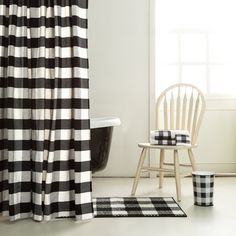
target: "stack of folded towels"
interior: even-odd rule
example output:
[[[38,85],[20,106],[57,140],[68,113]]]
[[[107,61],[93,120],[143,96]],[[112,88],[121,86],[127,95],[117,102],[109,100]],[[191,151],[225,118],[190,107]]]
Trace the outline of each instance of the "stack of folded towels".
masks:
[[[156,145],[179,145],[190,146],[191,144],[191,140],[189,131],[185,130],[152,130],[150,134],[150,143]]]

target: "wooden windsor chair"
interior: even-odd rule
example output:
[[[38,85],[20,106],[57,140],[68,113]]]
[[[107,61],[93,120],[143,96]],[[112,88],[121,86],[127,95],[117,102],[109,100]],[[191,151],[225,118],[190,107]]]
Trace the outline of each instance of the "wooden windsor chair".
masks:
[[[156,107],[156,130],[188,130],[191,137],[191,145],[189,146],[153,145],[149,143],[139,143],[138,147],[142,148],[141,154],[137,168],[136,175],[133,184],[131,195],[135,195],[141,172],[146,171],[159,171],[159,188],[163,187],[164,172],[173,173],[175,177],[177,197],[177,201],[181,201],[180,166],[190,166],[194,172],[196,169],[196,165],[194,155],[192,149],[197,147],[197,139],[204,112],[205,112],[205,100],[201,91],[195,86],[188,84],[176,84],[163,91],[157,100]],[[143,165],[148,149],[160,149],[160,158],[159,167],[144,167]],[[190,163],[190,165],[179,163],[179,150],[183,150],[187,150]],[[165,150],[172,150],[174,155],[173,154],[174,163],[164,163],[165,155]],[[174,166],[174,168],[165,168],[165,166]]]

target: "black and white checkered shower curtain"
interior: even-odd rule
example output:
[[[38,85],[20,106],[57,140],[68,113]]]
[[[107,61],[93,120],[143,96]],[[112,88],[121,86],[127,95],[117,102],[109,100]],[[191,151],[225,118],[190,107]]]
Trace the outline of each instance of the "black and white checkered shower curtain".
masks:
[[[0,0],[0,213],[5,216],[9,216],[10,221],[30,217],[38,221],[47,220],[58,217],[74,217],[78,220],[93,218],[93,210],[91,200],[91,178],[89,141],[90,137],[89,120],[88,75],[87,42],[87,0]]]

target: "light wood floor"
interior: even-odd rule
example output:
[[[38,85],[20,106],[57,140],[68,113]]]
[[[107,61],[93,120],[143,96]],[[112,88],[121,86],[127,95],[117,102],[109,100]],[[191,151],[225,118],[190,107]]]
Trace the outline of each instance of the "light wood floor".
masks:
[[[72,220],[60,220],[47,223],[37,223],[31,220],[24,220],[13,223],[11,223],[0,217],[0,236],[91,236],[142,236],[156,235],[171,236],[176,235],[187,236],[222,236],[236,236],[236,178],[228,177],[218,177],[215,182],[215,198],[213,207],[198,207],[193,205],[193,198],[191,178],[186,178],[182,179],[182,199],[181,206],[189,217],[185,218],[96,218],[91,221],[83,223],[76,223]],[[131,190],[133,178],[94,178],[93,182],[94,196],[129,196]],[[175,196],[175,186],[173,177],[164,179],[164,187],[160,191],[157,186],[158,181],[153,179],[141,179],[140,183],[137,190],[137,196]]]

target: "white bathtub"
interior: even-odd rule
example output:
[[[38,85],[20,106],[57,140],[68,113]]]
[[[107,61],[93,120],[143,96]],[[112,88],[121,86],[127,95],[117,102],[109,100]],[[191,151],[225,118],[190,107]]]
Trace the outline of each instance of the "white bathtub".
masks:
[[[99,118],[91,118],[90,121],[91,122],[90,125],[91,129],[107,127],[117,126],[121,124],[121,122],[119,118],[113,117],[103,117]]]

